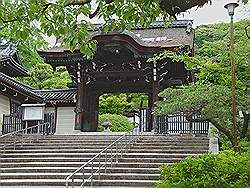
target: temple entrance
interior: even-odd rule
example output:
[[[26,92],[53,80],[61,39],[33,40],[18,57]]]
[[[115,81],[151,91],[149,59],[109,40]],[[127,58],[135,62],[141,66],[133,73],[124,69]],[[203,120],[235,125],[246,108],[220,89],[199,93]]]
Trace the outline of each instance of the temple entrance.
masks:
[[[114,94],[109,93],[105,94],[104,94],[99,97],[99,109],[98,107],[99,121],[98,119],[99,124],[98,127],[102,127],[103,119],[107,119],[110,120],[109,117],[117,118],[119,121],[121,117],[123,119],[127,119],[124,117],[127,117],[128,122],[133,124],[141,131],[147,131],[148,129],[148,125],[147,123],[149,118],[150,118],[148,113],[147,113],[149,108],[148,104],[149,104],[148,100],[149,98],[147,94],[143,93],[118,93]],[[117,130],[117,127],[120,131],[124,132],[128,130],[129,124],[128,126],[124,125],[124,127],[120,127],[119,124],[115,123],[113,119],[113,124],[113,131]]]
[[[66,47],[39,53],[45,58],[45,61],[52,65],[54,68],[58,66],[66,66],[72,78],[72,82],[69,86],[77,90],[75,112],[76,116],[75,123],[75,130],[88,131],[96,131],[98,124],[98,115],[99,97],[106,93],[145,93],[148,97],[148,103],[147,126],[146,131],[151,131],[153,128],[153,120],[152,111],[155,103],[158,99],[158,93],[163,89],[175,85],[180,85],[189,82],[192,78],[191,73],[185,69],[184,64],[180,62],[176,63],[170,59],[166,59],[152,63],[147,62],[148,58],[164,50],[177,50],[180,45],[188,46],[185,50],[191,50],[193,46],[193,32],[191,35],[187,30],[188,22],[171,26],[179,28],[173,32],[172,28],[164,29],[164,23],[159,23],[147,29],[135,28],[130,32],[126,31],[122,32],[116,30],[111,32],[105,33],[98,31],[94,32],[90,38],[97,41],[97,49],[92,59],[85,59],[78,49],[71,53]],[[177,30],[179,33],[178,37],[176,34]]]

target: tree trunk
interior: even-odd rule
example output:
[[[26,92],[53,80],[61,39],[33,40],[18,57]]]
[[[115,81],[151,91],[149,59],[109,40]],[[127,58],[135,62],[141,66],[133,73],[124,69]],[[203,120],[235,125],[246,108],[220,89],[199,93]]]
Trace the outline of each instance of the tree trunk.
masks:
[[[224,127],[214,119],[208,118],[206,118],[202,117],[193,119],[192,117],[193,113],[191,113],[186,116],[187,121],[192,122],[197,122],[208,121],[214,125],[219,131],[226,135],[227,138],[229,139],[233,146],[234,146],[233,141],[233,136],[229,129],[225,127]]]
[[[209,121],[221,132],[226,135],[227,138],[229,139],[233,146],[234,146],[233,141],[233,136],[228,128],[226,128],[219,124],[216,120],[212,119],[207,120]]]
[[[250,118],[250,114],[246,114],[246,112],[243,112],[244,119],[242,131],[241,129],[241,135],[240,133],[241,138],[245,138],[247,133],[249,122]]]

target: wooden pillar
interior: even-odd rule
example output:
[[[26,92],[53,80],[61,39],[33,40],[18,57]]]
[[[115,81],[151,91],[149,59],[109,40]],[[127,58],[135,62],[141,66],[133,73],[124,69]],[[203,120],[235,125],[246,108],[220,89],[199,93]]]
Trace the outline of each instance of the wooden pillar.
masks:
[[[148,98],[148,107],[147,120],[148,124],[147,122],[147,130],[145,131],[151,131],[153,126],[153,117],[152,113],[153,105],[153,97],[152,93],[153,92],[149,93]]]
[[[91,128],[89,122],[90,122],[89,117],[90,119],[89,112],[89,105],[90,107],[89,100],[89,93],[87,83],[86,85],[87,79],[87,75],[85,75],[80,63],[78,63],[77,66],[77,91],[76,106],[75,111],[76,115],[75,124],[75,130],[87,131],[91,131]]]
[[[152,131],[153,127],[153,114],[152,116],[153,109],[155,105],[155,102],[158,101],[159,97],[158,96],[160,89],[160,87],[157,74],[157,64],[155,63],[153,68],[153,72],[152,87],[152,91],[153,92],[149,93],[149,102],[148,119],[148,130],[146,131]]]
[[[88,132],[93,131],[91,127],[91,109],[90,109],[92,104],[91,103],[91,96],[88,85],[86,84],[87,82],[87,76],[85,75],[82,76],[83,81],[82,96],[82,125],[81,127],[83,132]]]
[[[82,129],[83,119],[83,105],[82,107],[83,101],[82,103],[83,95],[83,84],[82,79],[79,78],[77,85],[77,92],[76,99],[76,103],[75,114],[76,112],[75,121],[75,130],[80,130]]]
[[[93,93],[92,92],[90,99],[90,119],[91,131],[97,131],[98,123],[98,109],[99,99],[98,95],[97,95]]]

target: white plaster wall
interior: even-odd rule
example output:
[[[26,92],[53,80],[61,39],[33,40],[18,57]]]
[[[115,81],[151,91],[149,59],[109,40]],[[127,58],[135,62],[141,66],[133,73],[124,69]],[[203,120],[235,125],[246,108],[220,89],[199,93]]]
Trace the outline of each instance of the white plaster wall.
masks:
[[[56,134],[72,134],[74,132],[75,120],[75,116],[74,107],[58,107],[57,110],[57,119],[56,130]]]
[[[10,114],[10,103],[9,98],[1,94],[0,95],[0,136],[2,133],[2,128],[3,118],[3,114]]]

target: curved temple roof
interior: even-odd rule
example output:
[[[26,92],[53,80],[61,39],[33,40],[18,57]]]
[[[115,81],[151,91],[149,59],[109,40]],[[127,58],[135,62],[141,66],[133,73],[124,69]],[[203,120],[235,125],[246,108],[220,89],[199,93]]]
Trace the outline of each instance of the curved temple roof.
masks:
[[[37,102],[42,102],[53,103],[57,102],[62,103],[74,103],[76,93],[76,89],[71,89],[51,90],[36,90],[36,89],[17,81],[10,77],[0,72],[0,93],[6,94],[4,93],[7,92],[7,88],[13,92],[11,93],[18,93]]]
[[[76,89],[56,89],[54,90],[36,90],[35,92],[47,102],[54,103],[54,102],[67,103],[71,103],[75,101],[77,92]]]
[[[28,72],[21,64],[18,55],[17,48],[13,45],[3,45],[1,46],[0,47],[0,72],[2,72],[10,76],[27,76]]]
[[[145,28],[141,26],[136,26],[130,31],[126,30],[122,32],[117,30],[109,32],[102,32],[102,28],[106,25],[104,24],[94,24],[94,32],[89,35],[89,40],[94,39],[97,37],[113,36],[118,35],[124,35],[128,36],[138,43],[141,46],[147,48],[169,48],[181,46],[188,46],[193,49],[194,39],[194,33],[192,29],[192,20],[175,20],[170,22],[166,28],[163,21],[159,21],[152,23],[149,27]],[[70,50],[67,47],[59,44],[55,44],[57,45],[48,50],[39,52],[42,56],[48,53],[58,53],[68,51]]]

